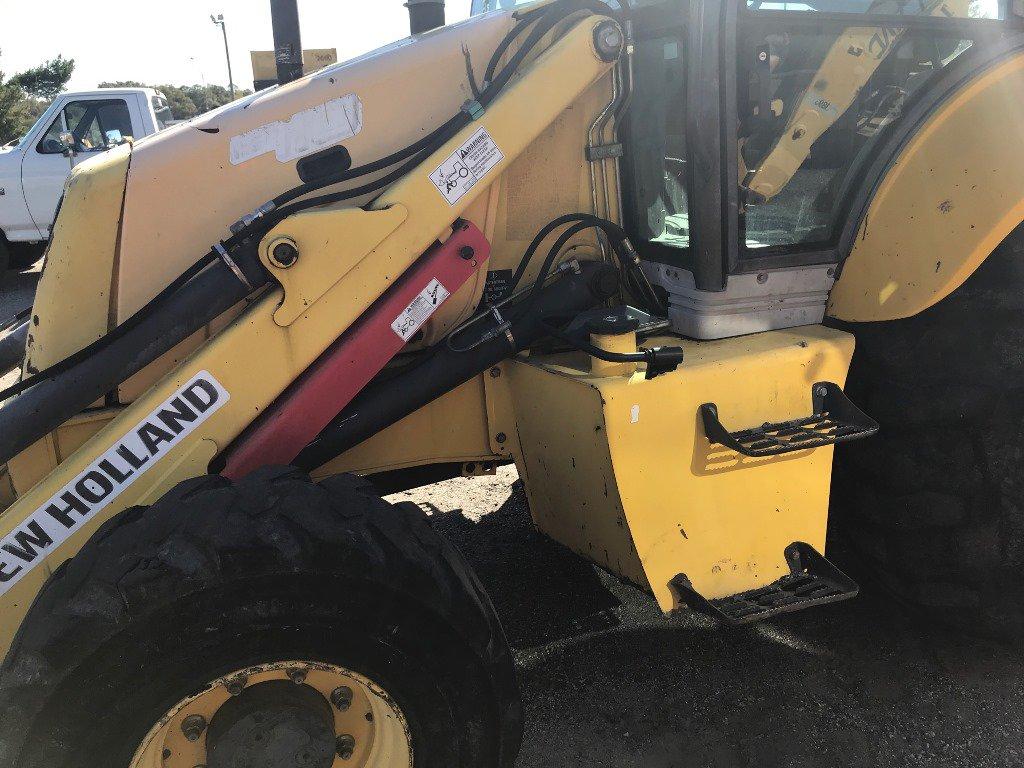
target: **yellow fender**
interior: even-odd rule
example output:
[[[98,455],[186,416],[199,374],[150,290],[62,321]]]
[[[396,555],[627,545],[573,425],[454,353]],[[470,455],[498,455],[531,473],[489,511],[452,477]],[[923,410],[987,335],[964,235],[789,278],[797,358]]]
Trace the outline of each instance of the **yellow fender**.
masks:
[[[932,113],[900,152],[874,194],[829,300],[828,316],[847,321],[883,321],[909,317],[922,312],[956,290],[1024,218],[1024,154],[1018,149],[1024,118],[1024,53],[1015,53],[968,82]]]

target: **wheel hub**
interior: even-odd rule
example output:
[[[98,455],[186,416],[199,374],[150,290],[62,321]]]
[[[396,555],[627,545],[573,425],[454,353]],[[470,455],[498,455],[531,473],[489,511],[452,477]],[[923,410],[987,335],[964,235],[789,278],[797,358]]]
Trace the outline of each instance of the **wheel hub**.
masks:
[[[210,725],[207,740],[208,768],[331,768],[335,757],[334,717],[330,705],[319,692],[304,684],[297,685],[290,681],[272,680],[248,688],[225,703],[217,712]]]
[[[411,768],[413,764],[411,738],[403,712],[381,687],[361,675],[338,666],[312,662],[280,662],[242,669],[211,682],[198,694],[180,701],[154,725],[136,752],[130,768],[372,768]]]

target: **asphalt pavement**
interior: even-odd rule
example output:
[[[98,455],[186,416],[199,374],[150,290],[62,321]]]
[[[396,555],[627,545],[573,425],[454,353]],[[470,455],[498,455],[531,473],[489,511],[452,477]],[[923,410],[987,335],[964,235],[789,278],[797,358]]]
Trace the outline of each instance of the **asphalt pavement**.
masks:
[[[867,586],[853,601],[809,610],[739,629],[724,628],[701,616],[663,617],[650,597],[604,573],[535,531],[513,469],[503,467],[494,479],[455,479],[395,496],[419,503],[471,561],[492,597],[515,651],[526,712],[526,733],[518,767],[704,768],[881,767],[929,766],[987,768],[1024,766],[1024,674],[1022,650],[919,624],[900,605]]]

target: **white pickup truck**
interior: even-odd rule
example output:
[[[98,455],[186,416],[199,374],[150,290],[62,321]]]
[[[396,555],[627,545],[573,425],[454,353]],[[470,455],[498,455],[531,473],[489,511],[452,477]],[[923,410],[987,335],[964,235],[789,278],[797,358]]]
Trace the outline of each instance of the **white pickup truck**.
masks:
[[[61,94],[23,137],[0,148],[0,273],[8,267],[26,267],[38,258],[48,237],[65,183],[73,168],[91,157],[127,140],[140,138],[164,129],[174,117],[162,93],[146,88],[125,88]]]

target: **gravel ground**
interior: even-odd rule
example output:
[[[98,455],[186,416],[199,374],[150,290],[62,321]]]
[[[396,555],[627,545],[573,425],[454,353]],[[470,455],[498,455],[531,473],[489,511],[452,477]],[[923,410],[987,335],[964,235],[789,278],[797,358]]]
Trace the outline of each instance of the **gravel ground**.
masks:
[[[647,768],[829,766],[929,766],[1024,766],[1024,675],[1021,651],[917,625],[898,605],[868,588],[854,601],[810,610],[740,629],[724,629],[699,616],[664,617],[647,596],[596,569],[537,533],[531,525],[525,499],[512,468],[502,468],[496,478],[451,480],[391,497],[415,501],[437,518],[437,525],[464,551],[490,592],[516,653],[526,712],[526,734],[518,766],[606,766]]]
[[[605,766],[619,768],[782,768],[791,766],[1019,768],[1024,765],[1024,674],[1022,651],[917,625],[900,606],[869,588],[853,601],[803,612],[741,629],[725,629],[700,616],[663,617],[649,597],[591,566],[534,530],[514,469],[505,466],[493,478],[457,479],[392,496],[417,502],[465,553],[492,596],[516,655],[526,712],[526,732],[518,768]],[[6,275],[0,290],[0,320],[31,302],[39,267]]]

